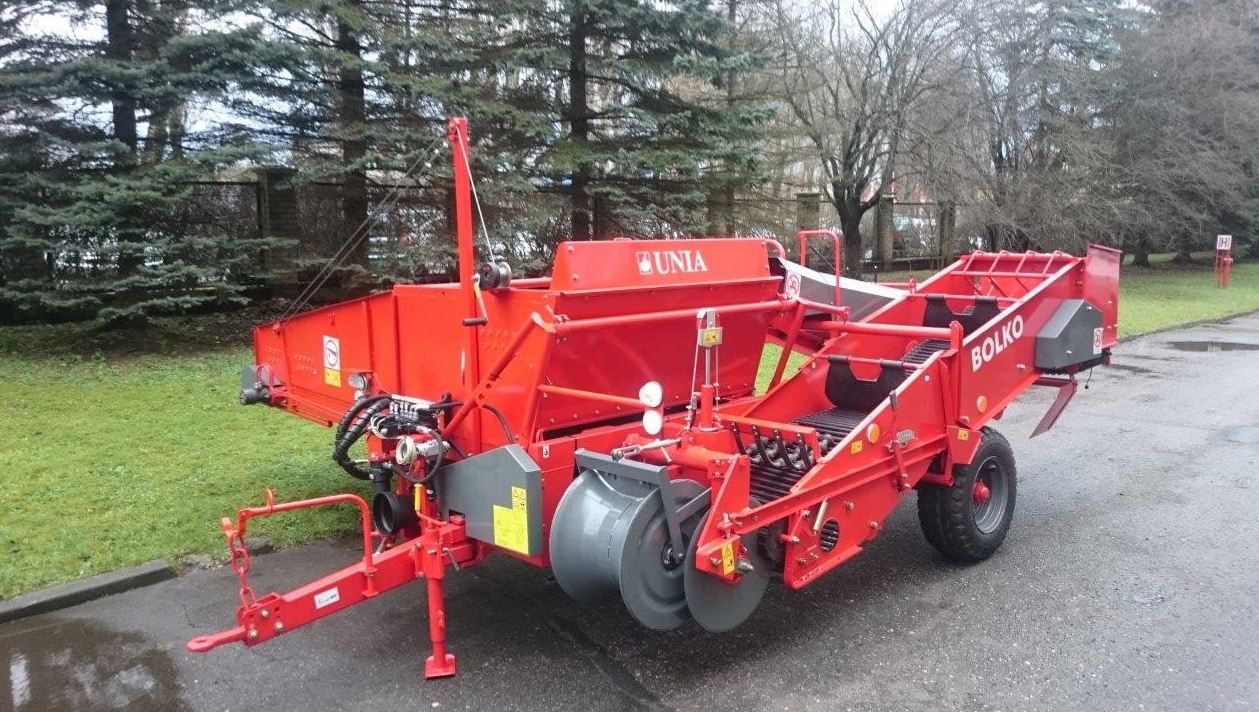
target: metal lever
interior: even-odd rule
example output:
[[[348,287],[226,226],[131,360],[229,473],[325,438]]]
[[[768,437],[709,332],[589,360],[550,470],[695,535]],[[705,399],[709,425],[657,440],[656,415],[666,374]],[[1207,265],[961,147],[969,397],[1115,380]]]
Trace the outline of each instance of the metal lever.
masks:
[[[472,285],[480,316],[469,318],[462,319],[462,325],[469,327],[483,326],[488,324],[487,312],[480,287],[481,277],[479,273],[472,276]]]

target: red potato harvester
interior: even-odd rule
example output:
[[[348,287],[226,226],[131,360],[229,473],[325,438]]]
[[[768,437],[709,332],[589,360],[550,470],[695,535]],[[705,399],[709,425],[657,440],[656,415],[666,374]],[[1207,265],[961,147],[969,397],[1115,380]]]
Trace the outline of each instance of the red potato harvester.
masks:
[[[562,242],[550,278],[512,280],[504,263],[475,264],[466,121],[453,119],[448,134],[454,155],[459,284],[409,285],[262,325],[254,333],[255,364],[243,373],[242,403],[264,403],[336,428],[334,459],[354,477],[372,482],[373,501],[345,494],[246,509],[222,523],[241,585],[236,627],[188,642],[198,653],[232,642],[258,644],[420,578],[426,579],[432,648],[424,673],[429,678],[455,674],[455,657],[446,648],[442,582],[447,573],[499,553],[551,570],[562,589],[583,602],[618,590],[630,615],[650,629],[671,629],[691,619],[710,631],[728,631],[752,615],[772,578],[799,589],[859,553],[902,499],[915,490],[926,539],[951,560],[979,561],[994,553],[1006,535],[1015,506],[1015,463],[1009,443],[988,425],[1029,386],[1055,387],[1058,395],[1032,435],[1050,429],[1077,389],[1076,374],[1108,361],[1116,336],[1119,252],[1091,246],[1086,255],[974,252],[919,284],[871,285],[815,272],[786,260],[780,243],[757,239]],[[241,543],[250,518],[331,504],[352,504],[361,511],[362,561],[289,592],[255,596],[247,582],[249,559]],[[784,346],[767,392],[757,396],[753,383],[767,342]],[[783,379],[792,352],[807,358],[797,375]],[[349,447],[365,439],[367,459],[352,460]],[[809,238],[838,239],[829,233],[801,233],[801,255]]]

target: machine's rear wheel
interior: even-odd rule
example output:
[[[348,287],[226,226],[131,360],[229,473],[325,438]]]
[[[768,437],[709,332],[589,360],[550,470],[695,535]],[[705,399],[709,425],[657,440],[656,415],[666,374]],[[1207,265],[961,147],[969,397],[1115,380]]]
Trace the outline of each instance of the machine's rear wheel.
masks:
[[[1009,529],[1015,507],[1017,476],[1012,449],[1004,437],[994,429],[984,428],[980,445],[971,465],[953,467],[953,486],[921,485],[918,492],[918,507],[920,524],[928,542],[950,559],[969,562],[981,561],[992,555],[1001,545]]]

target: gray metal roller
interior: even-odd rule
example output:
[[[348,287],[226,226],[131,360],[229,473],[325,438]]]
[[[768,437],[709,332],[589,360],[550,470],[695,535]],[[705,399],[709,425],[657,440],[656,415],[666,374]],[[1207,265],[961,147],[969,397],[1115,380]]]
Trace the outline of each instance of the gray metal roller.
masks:
[[[550,554],[553,573],[562,589],[578,601],[595,602],[618,591],[631,615],[646,627],[661,630],[673,629],[689,619],[683,584],[682,562],[669,559],[670,545],[662,501],[655,486],[638,480],[587,470],[568,488],[557,507],[550,532]],[[698,483],[681,479],[670,484],[674,508],[699,496],[704,490]],[[702,512],[681,523],[684,536],[688,538]]]

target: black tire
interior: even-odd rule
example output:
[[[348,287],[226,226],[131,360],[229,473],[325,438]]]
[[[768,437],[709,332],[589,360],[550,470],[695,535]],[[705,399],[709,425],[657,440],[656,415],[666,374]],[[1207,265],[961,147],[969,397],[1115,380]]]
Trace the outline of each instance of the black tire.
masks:
[[[928,542],[950,560],[965,562],[977,562],[987,559],[1000,547],[1008,532],[1014,514],[1017,486],[1017,473],[1012,449],[1006,439],[994,429],[983,428],[982,440],[971,465],[953,467],[953,486],[922,484],[918,490],[918,508],[920,524]],[[977,494],[977,479],[981,485]],[[985,490],[988,495],[981,500]]]

